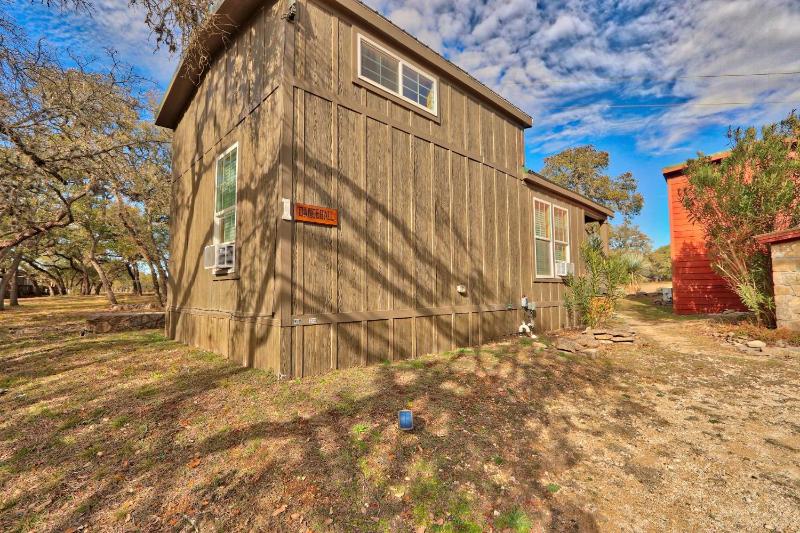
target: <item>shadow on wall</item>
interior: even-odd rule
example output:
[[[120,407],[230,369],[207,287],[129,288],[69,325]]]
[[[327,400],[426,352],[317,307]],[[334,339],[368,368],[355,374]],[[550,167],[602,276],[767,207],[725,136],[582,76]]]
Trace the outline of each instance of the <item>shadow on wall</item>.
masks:
[[[687,242],[682,245],[673,258],[673,309],[678,314],[704,314],[719,313],[729,309],[741,311],[747,310],[726,280],[714,271],[705,246],[701,244]]]
[[[516,179],[402,131],[302,90],[293,90],[292,114],[269,118],[275,102],[267,96],[226,138],[240,141],[240,155],[247,179],[239,181],[237,236],[241,281],[209,283],[226,308],[252,316],[272,316],[276,302],[290,301],[293,315],[447,307],[462,304],[517,304],[519,297],[522,256],[527,244],[520,237],[520,219],[511,215],[520,212],[521,193],[526,190]],[[294,342],[310,348],[315,368],[324,365],[335,368],[408,357],[415,341],[418,355],[438,351],[477,342],[477,332],[463,316],[396,319],[393,333],[389,320],[372,320],[365,328],[356,323],[298,328]],[[176,257],[172,303],[179,308],[191,308],[208,289],[198,242],[211,243],[213,206],[208,203],[206,188],[213,187],[215,155],[230,142],[209,140],[225,121],[205,99],[191,116],[196,124],[203,125],[194,145],[183,148],[205,156],[191,166],[191,178],[177,184],[174,227]],[[275,269],[277,229],[273,224],[254,224],[245,213],[257,220],[278,219],[278,167],[290,164],[294,177],[292,197],[297,201],[339,208],[341,225],[334,228],[293,224],[291,272],[279,279]],[[331,86],[331,80],[320,78],[329,59],[330,51],[323,47],[303,47],[297,50],[297,69],[310,68],[306,74],[313,86]],[[515,332],[520,316],[513,310],[481,314],[480,336],[485,339]],[[291,137],[291,162],[272,157],[275,136],[264,133],[276,131]],[[303,15],[296,24],[306,40],[316,40],[315,28]],[[248,347],[268,343],[269,331],[250,329]],[[389,101],[367,98],[364,104],[390,116]],[[207,77],[205,95],[218,93],[219,77]],[[549,301],[557,300],[560,288],[548,286]],[[460,296],[454,287],[467,285],[467,296]],[[357,351],[379,354],[373,362]],[[522,291],[529,295],[532,288],[527,281]],[[276,294],[273,286],[292,293]]]

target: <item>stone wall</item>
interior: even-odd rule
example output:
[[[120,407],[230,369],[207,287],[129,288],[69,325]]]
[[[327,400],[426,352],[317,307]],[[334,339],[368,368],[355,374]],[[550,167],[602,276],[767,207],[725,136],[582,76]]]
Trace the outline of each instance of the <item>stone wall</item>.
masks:
[[[791,241],[771,245],[772,255],[774,288],[777,311],[778,327],[791,329],[800,331],[800,240]]]
[[[150,329],[164,329],[165,323],[165,312],[111,312],[93,315],[88,318],[86,330],[92,333],[104,333],[139,330]]]

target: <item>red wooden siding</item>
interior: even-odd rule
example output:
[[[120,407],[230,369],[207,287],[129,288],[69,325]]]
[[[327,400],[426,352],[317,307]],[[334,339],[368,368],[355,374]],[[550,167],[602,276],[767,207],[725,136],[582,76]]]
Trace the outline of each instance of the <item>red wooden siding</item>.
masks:
[[[727,309],[745,310],[739,298],[722,278],[712,270],[705,243],[703,228],[692,222],[680,200],[680,191],[687,185],[687,177],[679,170],[665,173],[667,181],[671,235],[671,245],[673,276],[673,289],[674,309],[677,314],[697,314],[722,312]]]

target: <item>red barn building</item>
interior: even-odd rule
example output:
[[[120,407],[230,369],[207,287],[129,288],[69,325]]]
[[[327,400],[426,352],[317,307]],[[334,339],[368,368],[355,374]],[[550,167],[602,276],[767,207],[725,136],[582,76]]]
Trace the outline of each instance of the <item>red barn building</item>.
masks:
[[[717,313],[729,309],[746,310],[739,298],[723,278],[713,271],[705,244],[705,238],[703,228],[691,220],[681,201],[680,191],[687,186],[686,163],[662,169],[667,183],[671,239],[671,247],[673,282],[673,307],[675,312],[682,315],[691,314]],[[729,152],[722,152],[711,156],[712,161],[720,161],[727,156]]]

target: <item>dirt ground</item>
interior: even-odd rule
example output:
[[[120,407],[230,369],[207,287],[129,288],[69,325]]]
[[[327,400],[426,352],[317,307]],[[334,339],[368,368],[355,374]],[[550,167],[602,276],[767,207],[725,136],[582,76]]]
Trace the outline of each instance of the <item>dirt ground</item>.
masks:
[[[84,315],[104,306],[100,298],[60,298],[23,301],[23,309],[0,313],[0,529],[6,531],[730,531],[800,531],[800,356],[767,357],[740,354],[704,333],[710,325],[704,319],[679,319],[634,302],[626,305],[623,318],[644,340],[639,346],[615,346],[594,359],[533,348],[529,339],[513,339],[495,344],[298,381],[279,382],[267,373],[235,367],[219,357],[171,342],[155,331],[80,337]],[[417,427],[405,434],[396,429],[396,410],[413,408]]]

